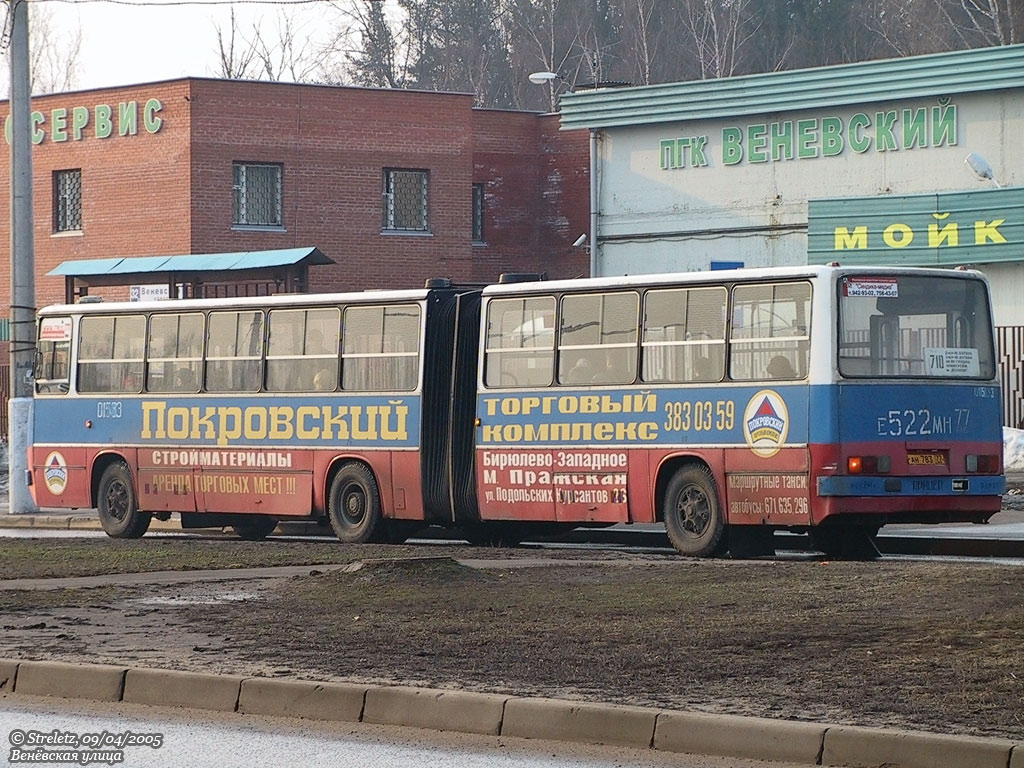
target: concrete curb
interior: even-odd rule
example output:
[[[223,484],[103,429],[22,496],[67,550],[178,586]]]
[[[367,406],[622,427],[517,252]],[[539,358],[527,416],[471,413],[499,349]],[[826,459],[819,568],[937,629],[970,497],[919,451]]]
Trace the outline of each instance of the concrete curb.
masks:
[[[125,680],[123,701],[142,704],[223,711],[235,711],[238,706],[242,677],[152,669],[129,669]]]
[[[890,768],[1024,768],[1024,741],[970,737],[691,712],[446,690],[257,678],[83,664],[0,659],[0,694],[38,695],[135,703],[320,720],[375,723],[470,733],[603,744],[706,755],[795,762],[809,765],[886,766]]]
[[[654,749],[695,754],[711,754],[738,758],[761,759],[809,764],[821,764],[823,746],[829,727],[823,724],[703,713],[663,712],[658,717],[654,737]]]
[[[446,691],[405,687],[372,687],[367,690],[362,720],[369,723],[399,725],[443,731],[447,730],[488,735],[499,735],[502,731],[503,713],[507,697],[493,694],[482,694],[459,691]]]
[[[0,660],[0,694],[10,693],[14,691],[18,666],[18,662],[11,660]]]
[[[49,696],[68,698],[83,698],[102,701],[121,701],[124,693],[124,688],[126,668],[106,665],[87,665],[59,662],[27,661],[19,663],[15,679],[15,690],[26,695]]]
[[[290,717],[335,721],[359,722],[362,718],[367,686],[339,683],[325,683],[259,678],[247,678],[242,681],[238,707],[240,713],[267,716]]]
[[[510,698],[505,705],[505,715],[501,731],[502,735],[591,743],[599,743],[642,748],[651,748],[653,741],[658,710],[626,706],[594,704],[543,698]]]
[[[885,763],[898,765],[902,768],[931,768],[936,765],[945,768],[1005,768],[1011,756],[1019,763],[1024,757],[1024,744],[1005,740],[950,736],[908,731],[894,731],[872,728],[840,726],[829,728],[825,736],[822,765],[875,766]]]

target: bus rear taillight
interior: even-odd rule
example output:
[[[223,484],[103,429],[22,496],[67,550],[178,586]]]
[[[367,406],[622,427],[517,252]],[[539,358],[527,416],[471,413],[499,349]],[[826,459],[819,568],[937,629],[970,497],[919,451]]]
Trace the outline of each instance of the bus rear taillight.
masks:
[[[999,472],[999,456],[994,454],[980,455],[968,454],[966,457],[966,472],[991,473]]]
[[[848,457],[847,464],[847,470],[849,474],[865,474],[888,473],[891,469],[891,457],[884,455],[882,456],[854,456]]]

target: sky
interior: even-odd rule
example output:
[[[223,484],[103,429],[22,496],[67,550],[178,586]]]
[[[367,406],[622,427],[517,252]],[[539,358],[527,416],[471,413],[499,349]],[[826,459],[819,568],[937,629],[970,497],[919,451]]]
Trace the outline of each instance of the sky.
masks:
[[[231,6],[222,2],[218,4],[203,0],[150,0],[123,0],[134,4],[121,4],[92,0],[37,0],[33,5],[45,5],[59,37],[80,26],[82,38],[76,91],[81,90],[170,79],[184,76],[211,77],[219,75],[215,25],[219,23],[226,32],[229,28]],[[249,33],[254,23],[264,18],[264,30],[272,34],[279,8],[288,8],[288,0],[271,3],[250,1],[234,3],[236,19],[241,30]],[[324,8],[310,3],[299,3],[290,9],[302,23],[304,31],[312,37],[323,33]]]

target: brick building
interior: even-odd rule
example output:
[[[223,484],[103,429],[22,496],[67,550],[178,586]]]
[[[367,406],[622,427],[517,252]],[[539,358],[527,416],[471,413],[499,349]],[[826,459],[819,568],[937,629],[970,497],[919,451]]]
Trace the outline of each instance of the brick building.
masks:
[[[33,98],[34,235],[37,306],[64,300],[64,279],[45,275],[64,260],[317,247],[336,264],[310,268],[310,291],[418,287],[426,277],[445,276],[467,282],[493,281],[503,271],[547,271],[553,276],[574,276],[588,271],[587,252],[570,244],[588,228],[589,196],[587,131],[560,131],[557,116],[473,108],[471,95],[187,78],[170,81]],[[0,274],[9,275],[9,216],[0,216]],[[9,159],[0,164],[0,210],[9,211]],[[0,318],[9,314],[10,288],[7,279],[0,280]],[[126,288],[113,291],[114,297],[127,298]]]

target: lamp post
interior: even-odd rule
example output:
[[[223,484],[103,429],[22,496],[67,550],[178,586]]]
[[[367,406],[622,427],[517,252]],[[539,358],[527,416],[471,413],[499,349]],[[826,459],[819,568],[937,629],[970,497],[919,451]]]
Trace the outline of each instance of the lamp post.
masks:
[[[27,453],[32,434],[34,384],[32,378],[35,348],[35,304],[31,143],[28,14],[28,0],[9,0],[12,17],[10,60],[11,95],[10,108],[12,135],[10,158],[11,210],[10,280],[11,288],[10,378],[8,467],[9,471],[9,512],[14,513],[30,513],[36,510],[25,481],[25,473],[28,468]]]
[[[573,244],[579,247],[587,247],[589,254],[589,271],[591,277],[596,276],[599,253],[598,236],[599,217],[598,200],[599,189],[597,172],[598,166],[598,133],[596,128],[590,128],[589,133],[589,170],[590,192],[590,222],[589,245],[584,246],[580,238]],[[572,84],[559,73],[548,71],[542,71],[529,74],[528,78],[531,83],[537,85],[548,85],[549,90],[551,111],[556,111],[556,84],[560,83],[565,85],[570,94],[573,90]]]

